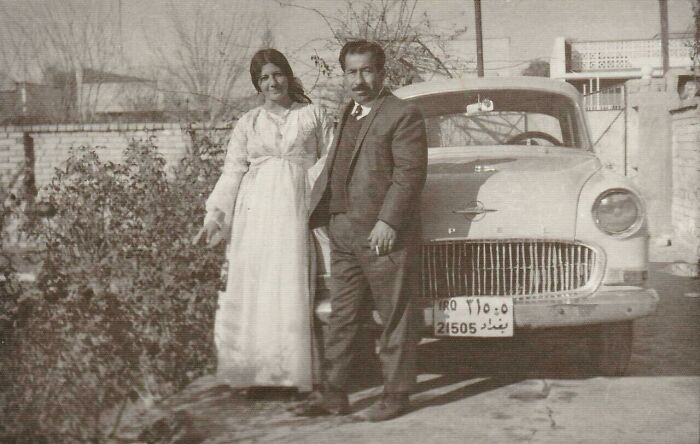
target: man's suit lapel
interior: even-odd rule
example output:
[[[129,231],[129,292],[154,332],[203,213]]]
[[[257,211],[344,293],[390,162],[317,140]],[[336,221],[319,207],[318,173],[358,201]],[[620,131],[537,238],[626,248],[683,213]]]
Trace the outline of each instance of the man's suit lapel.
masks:
[[[364,120],[359,133],[356,141],[354,150],[351,159],[351,165],[355,159],[357,155],[367,133],[375,117],[379,111],[385,99],[387,94],[382,94],[375,102],[370,112]]]
[[[338,124],[334,132],[334,138],[326,160],[325,169],[330,172],[336,156],[342,130],[345,123],[345,120],[353,105],[352,100],[343,106],[339,115]]]

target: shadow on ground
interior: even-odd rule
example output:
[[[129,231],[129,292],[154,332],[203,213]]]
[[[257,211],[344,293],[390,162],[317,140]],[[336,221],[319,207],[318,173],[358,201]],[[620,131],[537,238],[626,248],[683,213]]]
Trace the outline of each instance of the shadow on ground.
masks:
[[[512,397],[524,401],[545,399],[551,386],[547,380],[585,379],[598,376],[590,369],[585,337],[580,329],[531,332],[516,331],[515,337],[507,339],[440,340],[423,343],[419,348],[419,383],[412,399],[412,411],[455,402],[527,380],[542,380],[531,389],[516,392]],[[276,442],[293,440],[292,436],[306,436],[354,421],[353,416],[326,418],[298,418],[287,412],[288,401],[277,399],[249,400],[224,386],[218,385],[213,377],[205,377],[196,381],[184,390],[151,409],[132,409],[119,433],[120,439],[127,442],[178,443]],[[700,376],[700,350],[697,346],[697,339],[700,335],[700,310],[698,299],[684,296],[697,290],[699,281],[691,278],[680,278],[664,272],[665,263],[652,263],[650,269],[650,286],[659,292],[660,300],[656,313],[635,323],[635,338],[628,376]],[[364,409],[381,396],[381,374],[369,340],[360,352],[362,357],[351,380],[351,399],[353,411]]]
[[[199,379],[178,394],[162,402],[157,408],[134,410],[128,416],[119,434],[120,440],[154,443],[180,443],[250,441],[275,441],[300,431],[311,432],[355,421],[354,416],[325,418],[297,418],[285,410],[291,400],[266,396],[264,400],[249,400],[239,392],[218,384],[211,375]],[[556,377],[569,379],[586,377],[574,346],[564,352],[555,344],[560,340],[551,335],[539,334],[537,338],[527,334],[517,339],[492,341],[433,341],[419,346],[419,383],[412,399],[412,411],[435,405],[446,404],[486,392],[527,379]],[[366,347],[350,383],[352,410],[356,412],[368,406],[381,397],[381,377],[378,361],[370,349]]]

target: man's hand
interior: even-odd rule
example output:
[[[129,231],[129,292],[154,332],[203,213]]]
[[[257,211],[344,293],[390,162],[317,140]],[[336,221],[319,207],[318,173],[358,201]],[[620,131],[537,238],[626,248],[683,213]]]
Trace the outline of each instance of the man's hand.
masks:
[[[195,236],[191,242],[195,245],[199,243],[203,235],[206,241],[208,247],[212,247],[216,245],[224,238],[222,229],[219,223],[214,220],[209,220]]]
[[[371,249],[378,255],[386,254],[392,251],[396,242],[397,236],[396,230],[382,220],[378,220],[371,232],[368,238],[368,241]]]

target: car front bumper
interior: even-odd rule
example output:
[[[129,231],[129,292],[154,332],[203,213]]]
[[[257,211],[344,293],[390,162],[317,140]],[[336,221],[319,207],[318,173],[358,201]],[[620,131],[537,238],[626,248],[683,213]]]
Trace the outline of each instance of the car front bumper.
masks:
[[[653,289],[626,287],[602,287],[590,296],[575,299],[529,302],[515,302],[514,308],[515,324],[517,328],[529,329],[573,326],[617,322],[635,319],[648,315],[654,312],[659,299],[657,292]],[[327,323],[331,309],[330,302],[326,296],[316,307],[316,315],[323,323]],[[432,331],[433,321],[433,312],[432,307],[425,307],[423,311],[424,325],[427,331]],[[379,317],[375,311],[374,318],[375,322],[380,323]]]

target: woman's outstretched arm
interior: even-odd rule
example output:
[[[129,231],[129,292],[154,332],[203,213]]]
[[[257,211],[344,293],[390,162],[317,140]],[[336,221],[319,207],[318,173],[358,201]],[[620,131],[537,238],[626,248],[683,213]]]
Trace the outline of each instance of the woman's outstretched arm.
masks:
[[[222,173],[213,190],[206,202],[206,214],[203,227],[193,240],[194,243],[199,242],[200,238],[205,234],[207,243],[211,245],[215,244],[227,236],[231,225],[236,197],[242,178],[248,170],[248,161],[246,125],[248,115],[244,115],[237,123],[232,132],[228,144]]]

